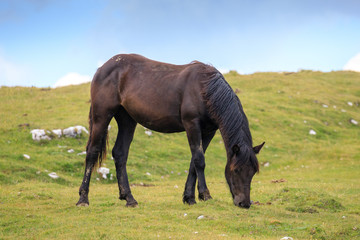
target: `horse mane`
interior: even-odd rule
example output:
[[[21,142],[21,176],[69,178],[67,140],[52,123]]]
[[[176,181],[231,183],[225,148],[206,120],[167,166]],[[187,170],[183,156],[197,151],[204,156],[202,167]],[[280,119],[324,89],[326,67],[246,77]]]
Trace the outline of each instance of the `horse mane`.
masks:
[[[232,164],[235,167],[239,167],[247,161],[250,160],[257,172],[259,168],[258,162],[256,157],[252,150],[252,138],[249,127],[248,120],[244,112],[240,101],[230,86],[226,81],[221,73],[212,67],[213,71],[206,72],[208,77],[203,80],[203,85],[202,94],[209,110],[209,113],[211,117],[217,124],[222,135],[229,159],[230,159],[233,145],[239,145],[242,157],[238,158],[238,162]]]

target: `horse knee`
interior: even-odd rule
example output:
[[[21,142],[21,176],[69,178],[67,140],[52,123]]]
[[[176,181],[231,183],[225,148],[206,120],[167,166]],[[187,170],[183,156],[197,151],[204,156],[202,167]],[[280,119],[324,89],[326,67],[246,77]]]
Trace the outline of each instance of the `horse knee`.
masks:
[[[116,149],[114,148],[112,151],[112,157],[116,160],[117,159],[121,159],[123,155],[123,154]]]
[[[204,155],[200,152],[198,152],[194,154],[193,159],[194,164],[197,170],[198,169],[205,169],[205,160]]]
[[[126,152],[120,151],[117,149],[113,149],[112,151],[112,155],[114,159],[115,165],[121,168],[126,165],[127,161],[127,156]]]

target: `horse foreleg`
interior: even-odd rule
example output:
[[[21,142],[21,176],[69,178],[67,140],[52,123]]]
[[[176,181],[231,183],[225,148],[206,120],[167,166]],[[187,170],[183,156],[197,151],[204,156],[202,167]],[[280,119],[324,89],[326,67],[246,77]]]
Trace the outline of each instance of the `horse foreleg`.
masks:
[[[206,151],[206,150],[214,136],[216,132],[216,130],[214,131],[206,132],[202,132],[202,144],[204,155]],[[209,191],[206,186],[206,188],[207,189],[203,192],[200,191],[200,185],[199,187],[200,180],[198,183],[199,199],[202,200],[206,201],[207,200],[212,199],[212,198]],[[204,183],[205,181],[205,174],[204,176]],[[206,183],[204,184],[206,185]],[[204,163],[205,165],[205,162]]]
[[[185,185],[185,189],[183,195],[183,203],[187,203],[190,205],[196,204],[195,197],[195,189],[196,181],[197,177],[194,163],[191,161],[188,175],[187,180]]]
[[[192,156],[188,178],[185,188],[183,199],[184,202],[191,204],[195,203],[194,192],[196,177],[195,178],[192,169],[195,169],[195,172],[198,179],[198,183],[199,199],[202,200],[206,200],[211,199],[211,197],[208,189],[206,183],[204,171],[205,167],[205,161],[203,143],[201,131],[200,124],[198,119],[194,119],[188,122],[184,122],[184,126],[186,131],[190,147]],[[206,149],[210,141],[207,141],[205,148]]]

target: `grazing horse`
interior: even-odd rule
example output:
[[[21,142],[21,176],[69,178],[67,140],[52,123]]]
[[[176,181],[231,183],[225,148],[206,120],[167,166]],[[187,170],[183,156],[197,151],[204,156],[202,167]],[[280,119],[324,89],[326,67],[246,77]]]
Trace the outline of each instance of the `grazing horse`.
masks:
[[[223,138],[227,154],[227,162],[225,170],[225,175],[235,205],[240,207],[249,208],[251,204],[250,199],[250,183],[255,173],[259,171],[259,165],[256,155],[264,144],[253,147],[248,121],[238,98],[224,78],[222,74],[213,67],[196,61],[186,65],[176,65],[157,62],[135,54],[121,54],[113,57],[97,70],[91,84],[91,104],[89,116],[89,128],[90,134],[86,149],[87,151],[84,177],[79,190],[80,199],[76,205],[81,206],[89,205],[88,195],[90,178],[95,165],[100,165],[106,154],[108,126],[112,118],[116,119],[118,126],[118,134],[112,153],[115,163],[120,196],[120,200],[126,200],[126,206],[134,207],[138,205],[131,192],[128,179],[126,167],[129,149],[137,123],[142,125],[149,129],[164,133],[169,133],[186,131],[192,156],[190,166],[183,196],[183,202],[191,205],[196,203],[195,198],[195,185],[198,178],[198,187],[199,199],[205,201],[212,198],[206,184],[204,171],[205,167],[205,161],[204,154],[217,129],[219,129]]]

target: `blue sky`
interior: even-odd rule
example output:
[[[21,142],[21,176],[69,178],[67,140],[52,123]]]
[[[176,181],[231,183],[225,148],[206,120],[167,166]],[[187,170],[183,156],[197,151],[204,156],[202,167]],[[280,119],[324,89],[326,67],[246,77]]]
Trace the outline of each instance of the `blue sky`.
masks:
[[[360,55],[360,1],[356,0],[260,0],[256,1],[204,0],[122,0],[115,1],[83,0],[74,1],[65,0],[0,0],[0,85],[13,86],[17,85],[43,87],[52,86],[60,80],[76,81],[75,78],[90,79],[100,65],[115,54],[122,53],[137,53],[156,60],[178,64],[184,64],[196,60],[211,64],[222,71],[233,70],[246,74],[261,71],[296,71],[300,69],[308,69],[324,71],[342,70],[349,61]]]

